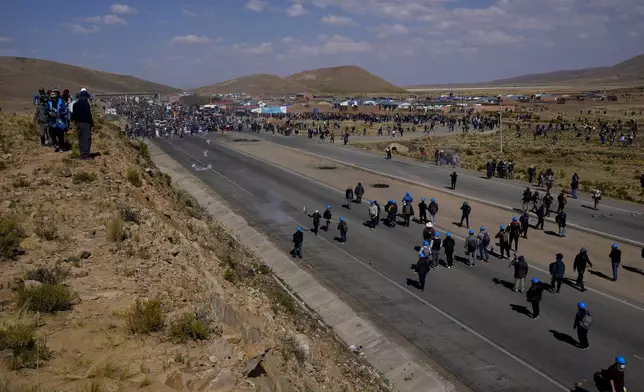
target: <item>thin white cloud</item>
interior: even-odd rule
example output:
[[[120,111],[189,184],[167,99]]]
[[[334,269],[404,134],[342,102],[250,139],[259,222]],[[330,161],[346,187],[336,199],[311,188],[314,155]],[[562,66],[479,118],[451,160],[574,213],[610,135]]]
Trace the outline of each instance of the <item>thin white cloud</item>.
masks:
[[[139,11],[135,8],[125,4],[121,4],[115,3],[117,4],[113,4],[110,8],[110,11],[114,14],[134,14],[138,12]]]
[[[69,26],[73,34],[90,34],[95,33],[99,30],[99,26],[95,25],[85,27],[79,24],[73,24]]]
[[[332,55],[346,54],[367,53],[374,49],[370,43],[363,41],[356,41],[350,38],[339,35],[322,35],[318,37],[319,45],[312,45],[304,44],[298,41],[294,42],[287,51],[288,54],[293,56],[309,56]]]
[[[98,16],[83,18],[82,20],[87,23],[101,24],[110,25],[127,25],[127,21],[117,15],[113,14],[108,14],[106,15]]]
[[[257,45],[248,44],[246,43],[233,45],[233,50],[237,51],[246,55],[259,55],[273,53],[274,49],[272,42],[264,42]]]
[[[289,36],[281,38],[281,43],[284,44],[288,45],[293,44],[297,42],[298,42],[298,40],[292,37]]]
[[[182,11],[181,11],[184,16],[194,17],[198,16],[198,13],[194,11],[189,8],[183,8]]]
[[[305,15],[309,13],[309,11],[305,9],[303,5],[298,3],[294,3],[286,9],[287,14],[291,17],[297,17]]]
[[[352,26],[356,25],[356,22],[351,18],[346,16],[342,16],[334,15],[328,14],[330,15],[325,16],[321,19],[321,23],[322,22],[329,25],[338,26]]]
[[[250,0],[245,4],[245,8],[249,10],[257,12],[261,12],[268,6],[268,2],[267,1],[259,0]]]
[[[6,43],[11,42],[11,39],[8,37],[6,37],[0,36],[0,43]]]
[[[188,44],[186,45],[203,44],[222,42],[222,38],[211,38],[204,36],[200,36],[192,34],[189,34],[184,36],[177,36],[173,37],[170,41],[171,44]]]
[[[396,36],[409,35],[410,31],[407,27],[401,24],[386,24],[379,27],[376,29],[379,31],[378,36],[381,38]]]

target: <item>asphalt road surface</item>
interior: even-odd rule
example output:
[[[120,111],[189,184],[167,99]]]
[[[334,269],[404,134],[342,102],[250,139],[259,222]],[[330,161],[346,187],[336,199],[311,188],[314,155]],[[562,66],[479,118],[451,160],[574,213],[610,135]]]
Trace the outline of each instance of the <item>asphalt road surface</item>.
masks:
[[[313,153],[327,158],[340,160],[365,168],[378,171],[401,178],[405,178],[439,188],[444,188],[450,184],[449,176],[455,169],[445,166],[437,166],[431,163],[425,163],[397,157],[391,160],[384,160],[384,154],[377,154],[356,149],[344,147],[338,137],[335,144],[322,143],[317,139],[287,137],[263,133],[242,133],[247,137],[259,138],[285,146]],[[642,247],[644,228],[644,205],[605,199],[600,202],[599,211],[592,210],[593,203],[589,194],[580,193],[580,199],[568,198],[567,213],[569,226],[573,224],[635,242]],[[475,198],[514,208],[520,208],[522,195],[528,183],[523,181],[516,181],[494,178],[487,180],[482,172],[470,171],[458,168],[456,170],[459,175],[455,192],[462,195],[465,200]],[[553,194],[555,200],[552,207],[556,209],[556,196],[560,189],[558,187]],[[355,137],[349,140],[359,142],[360,137]],[[545,194],[545,189],[539,193]]]
[[[422,226],[414,223],[409,227],[388,228],[381,225],[373,232],[363,225],[367,215],[367,205],[354,205],[351,211],[341,207],[344,197],[343,193],[232,150],[215,141],[208,144],[202,137],[188,137],[171,141],[157,140],[159,146],[227,200],[234,209],[286,251],[292,249],[291,236],[298,225],[305,229],[303,264],[309,267],[316,278],[358,311],[362,312],[385,331],[405,339],[476,391],[570,391],[575,381],[588,380],[588,390],[592,390],[592,374],[610,365],[616,355],[628,357],[627,382],[630,391],[644,391],[644,340],[642,336],[644,312],[593,292],[582,293],[564,286],[560,294],[544,293],[540,320],[533,320],[521,312],[521,307],[527,305],[524,295],[512,292],[504,283],[495,284],[494,279],[512,281],[512,273],[507,262],[495,259],[472,268],[457,260],[453,269],[439,268],[429,274],[424,293],[406,284],[406,279],[415,277],[409,266],[417,261],[415,247],[421,243]],[[595,321],[589,334],[591,349],[583,351],[573,345],[576,334],[572,329],[577,301],[586,301]],[[322,232],[317,238],[307,230],[312,221],[303,212],[303,207],[322,210],[328,204],[333,205],[334,217],[330,232]],[[349,227],[347,244],[342,245],[335,241],[337,218],[344,215]],[[462,257],[463,240],[456,238],[456,255]],[[532,269],[531,275],[547,281],[546,275]]]

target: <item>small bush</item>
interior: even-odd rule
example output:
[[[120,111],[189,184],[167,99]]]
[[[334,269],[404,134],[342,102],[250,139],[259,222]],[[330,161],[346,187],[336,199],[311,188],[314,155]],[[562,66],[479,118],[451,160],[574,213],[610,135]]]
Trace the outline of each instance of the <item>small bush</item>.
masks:
[[[7,163],[5,161],[1,161],[0,159],[0,170],[3,170],[7,168]],[[0,390],[1,392],[1,388]]]
[[[46,346],[45,340],[36,336],[36,319],[27,317],[25,313],[21,311],[12,319],[0,325],[0,350],[10,349],[12,356],[8,364],[10,369],[15,370],[23,368],[34,368],[50,358],[50,353]],[[9,388],[7,383],[0,381],[0,391],[19,391],[20,389]]]
[[[210,335],[210,330],[208,326],[205,322],[198,320],[194,313],[186,312],[171,324],[169,334],[171,338],[178,343],[185,343],[189,340],[207,340]]]
[[[19,176],[14,179],[13,184],[14,188],[25,188],[30,186],[30,183],[26,177],[22,176]]]
[[[55,285],[63,283],[70,275],[70,269],[59,265],[53,267],[41,266],[29,271],[25,275],[25,280],[32,280],[47,284]]]
[[[72,308],[75,298],[75,294],[66,286],[62,284],[50,284],[46,283],[41,285],[27,288],[24,285],[17,290],[17,302],[19,306],[23,306],[32,311],[51,313],[68,310]]]
[[[151,156],[149,152],[148,145],[144,142],[139,140],[133,144],[135,148],[139,153],[140,157],[146,161],[146,162],[150,162],[151,160]]]
[[[142,180],[138,170],[133,167],[129,167],[126,173],[126,177],[127,179],[133,186],[138,187],[142,186]]]
[[[141,221],[136,210],[130,206],[124,205],[119,208],[119,212],[122,219],[126,222],[136,223],[137,225],[141,225]]]
[[[25,232],[15,220],[11,219],[0,218],[0,259],[14,259],[20,252],[19,248],[20,242],[25,236]]]
[[[72,180],[73,184],[90,183],[96,180],[97,177],[96,174],[83,171],[74,174]]]
[[[122,242],[125,238],[124,224],[123,220],[120,215],[116,215],[108,222],[107,229],[108,239],[114,242]]]
[[[161,330],[164,326],[165,320],[161,307],[161,302],[158,300],[137,300],[136,302],[126,314],[126,323],[131,333],[138,334],[147,334]]]
[[[290,357],[294,357],[298,363],[303,364],[306,360],[306,354],[300,346],[294,336],[289,336],[284,339],[282,350],[282,356],[287,362]]]
[[[51,223],[37,222],[35,229],[35,234],[39,237],[44,239],[48,241],[52,241],[58,238],[58,234],[57,227]]]

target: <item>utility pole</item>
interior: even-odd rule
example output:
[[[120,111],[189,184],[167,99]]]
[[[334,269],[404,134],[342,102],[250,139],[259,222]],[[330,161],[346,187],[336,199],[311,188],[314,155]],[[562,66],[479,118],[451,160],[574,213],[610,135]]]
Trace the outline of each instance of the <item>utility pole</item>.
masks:
[[[503,141],[502,122],[502,111],[499,111],[499,119],[500,137],[500,150],[501,158],[503,155]]]

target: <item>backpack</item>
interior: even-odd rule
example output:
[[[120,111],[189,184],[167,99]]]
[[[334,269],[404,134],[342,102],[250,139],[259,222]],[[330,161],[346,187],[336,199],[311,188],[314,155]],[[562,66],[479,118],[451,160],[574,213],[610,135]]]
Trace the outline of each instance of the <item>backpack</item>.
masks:
[[[472,236],[471,236],[467,238],[467,243],[468,249],[476,250],[476,238]]]
[[[507,232],[503,232],[502,237],[503,242],[505,243],[509,243],[510,239],[509,233],[506,231]]]
[[[580,326],[585,329],[588,330],[589,330],[593,321],[593,319],[589,312],[586,312],[583,318],[580,320],[579,325]]]
[[[471,211],[471,207],[469,205],[465,205],[467,206],[464,206],[463,213],[465,215],[469,215]]]
[[[482,241],[485,246],[490,245],[488,244],[492,241],[491,240],[489,233],[486,231],[483,236],[483,241]]]

